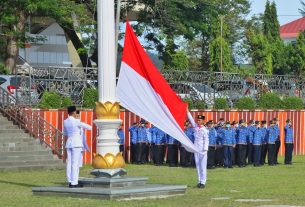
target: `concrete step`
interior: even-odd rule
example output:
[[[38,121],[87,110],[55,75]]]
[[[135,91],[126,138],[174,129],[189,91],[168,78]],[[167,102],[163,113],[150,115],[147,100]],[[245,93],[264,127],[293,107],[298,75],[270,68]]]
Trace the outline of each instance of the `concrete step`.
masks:
[[[5,119],[0,119],[0,125],[7,124],[12,124],[14,123],[6,119],[4,120]]]
[[[29,146],[20,146],[10,147],[6,147],[0,146],[0,152],[16,151],[41,151],[43,149],[47,149],[41,145],[31,145]]]
[[[22,171],[31,170],[29,171],[38,170],[50,170],[61,169],[65,169],[65,164],[63,163],[59,163],[61,164],[52,164],[36,165],[32,165],[14,166],[0,166],[0,172],[18,171]]]
[[[7,134],[25,133],[22,129],[0,129],[0,136]]]
[[[10,124],[6,124],[0,125],[0,130],[11,129],[19,129],[19,126],[17,125],[13,125],[12,123]]]
[[[32,155],[30,154],[21,156],[15,155],[8,155],[0,156],[0,162],[3,161],[13,162],[20,161],[28,161],[43,160],[54,159],[58,160],[58,156],[49,154],[46,152],[40,155]]]
[[[0,143],[0,147],[5,147],[9,148],[20,147],[35,146],[41,146],[40,144],[35,141],[27,141],[29,142],[17,141],[19,142],[14,142]]]
[[[54,164],[58,164],[62,162],[61,160],[57,159],[41,159],[39,160],[28,160],[12,161],[5,161],[1,160],[0,162],[0,166],[20,166],[31,165],[35,165]]]
[[[22,132],[16,133],[17,132],[5,134],[0,134],[0,139],[3,138],[8,138],[6,137],[13,138],[26,138],[30,137],[30,135],[26,133],[21,131]]]
[[[53,155],[52,151],[48,149],[41,148],[40,150],[34,151],[14,151],[0,152],[0,157],[7,156],[30,156],[28,155],[37,156],[44,155],[46,154]]]
[[[40,143],[40,140],[38,139],[33,138],[29,137],[28,137],[12,138],[8,136],[9,137],[0,137],[0,144],[3,143],[19,142],[33,142],[33,141],[37,143]]]

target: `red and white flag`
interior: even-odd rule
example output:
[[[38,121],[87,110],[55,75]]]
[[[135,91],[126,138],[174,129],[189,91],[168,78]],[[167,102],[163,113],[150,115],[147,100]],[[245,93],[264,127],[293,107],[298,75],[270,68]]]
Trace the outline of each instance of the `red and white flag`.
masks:
[[[126,29],[124,47],[121,66],[116,94],[118,99],[123,107],[136,114],[148,121],[183,144],[188,151],[194,152],[198,152],[198,150],[185,134],[183,130],[187,109],[187,104],[182,101],[175,93],[154,65],[142,47],[138,40],[129,23],[127,21],[126,25]]]

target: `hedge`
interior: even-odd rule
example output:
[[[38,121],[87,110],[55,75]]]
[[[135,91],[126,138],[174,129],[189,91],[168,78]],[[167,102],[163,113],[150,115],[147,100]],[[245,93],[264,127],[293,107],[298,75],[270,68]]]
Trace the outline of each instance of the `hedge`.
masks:
[[[214,105],[214,109],[229,109],[229,108],[226,98],[216,98],[215,101]]]
[[[297,97],[284,97],[282,103],[283,101],[283,108],[286,109],[303,109],[304,107],[304,103],[302,99]]]
[[[255,102],[252,98],[248,97],[244,97],[242,98],[241,98],[237,101],[236,106],[236,108],[241,109],[243,109],[252,110],[256,108],[256,106]]]
[[[61,97],[58,93],[54,92],[49,92],[45,91],[38,106],[43,109],[56,109],[61,108],[61,104],[62,102]]]
[[[265,93],[259,98],[258,103],[258,107],[262,109],[282,109],[283,107],[283,103],[280,97],[275,93]]]
[[[84,90],[83,101],[83,107],[85,108],[89,108],[94,109],[96,105],[95,102],[99,101],[98,100],[98,93],[97,89],[89,88],[88,88]]]

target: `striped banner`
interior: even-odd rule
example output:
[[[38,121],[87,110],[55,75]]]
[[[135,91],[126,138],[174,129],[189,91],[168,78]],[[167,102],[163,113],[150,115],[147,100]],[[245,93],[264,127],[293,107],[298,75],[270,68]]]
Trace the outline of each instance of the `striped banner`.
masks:
[[[288,118],[292,120],[293,124],[294,134],[295,141],[294,139],[294,154],[299,155],[305,155],[305,138],[304,140],[305,132],[305,110],[291,110],[287,111],[283,110],[256,110],[252,111],[242,110],[243,111],[233,110],[228,111],[222,110],[207,110],[203,111],[197,110],[192,110],[191,112],[194,118],[198,115],[204,113],[207,122],[209,120],[214,120],[216,123],[221,117],[225,120],[232,121],[239,121],[240,119],[244,119],[248,122],[250,120],[257,120],[261,121],[264,120],[268,121],[276,117],[279,118],[280,136],[282,142],[279,154],[283,156],[285,151],[284,144],[284,129],[285,123]],[[96,145],[97,129],[93,122],[96,118],[96,113],[92,110],[82,110],[80,113],[80,117],[81,121],[93,126],[93,131],[86,131],[87,141],[88,145],[91,151],[84,154],[84,163],[91,164],[92,162],[93,155],[96,151]],[[125,158],[129,161],[130,155],[130,144],[129,127],[135,122],[139,122],[141,118],[130,112],[125,110],[121,110],[120,119],[123,120],[123,128],[125,136],[125,149],[124,154]],[[38,108],[40,116],[45,117],[43,118],[61,131],[63,130],[63,122],[68,116],[66,110],[40,110]]]

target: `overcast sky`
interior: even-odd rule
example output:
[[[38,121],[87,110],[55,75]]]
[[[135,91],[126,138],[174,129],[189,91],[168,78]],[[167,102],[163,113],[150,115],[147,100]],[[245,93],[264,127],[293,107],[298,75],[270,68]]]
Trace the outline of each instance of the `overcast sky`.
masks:
[[[300,0],[275,0],[275,2],[277,6],[277,11],[280,24],[281,25],[288,23],[296,19],[301,18],[301,16],[298,10],[301,6]],[[265,4],[267,0],[249,0],[252,2],[251,11],[251,15],[262,13],[263,13],[265,8]],[[272,2],[272,0],[269,1]]]

